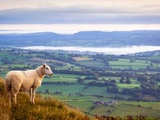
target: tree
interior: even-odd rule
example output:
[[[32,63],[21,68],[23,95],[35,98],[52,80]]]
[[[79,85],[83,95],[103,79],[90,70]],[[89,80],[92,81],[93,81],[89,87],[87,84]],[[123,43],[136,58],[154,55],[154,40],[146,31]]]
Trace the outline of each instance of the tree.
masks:
[[[99,73],[98,72],[94,72],[94,77],[97,81],[99,77]]]
[[[137,78],[137,81],[143,82],[147,82],[148,80],[146,77],[142,76],[141,76]]]
[[[49,90],[47,88],[45,91],[45,94],[49,94]]]
[[[126,82],[127,84],[131,84],[131,83],[130,79],[127,79]]]
[[[124,83],[124,78],[123,75],[119,81],[120,83]]]
[[[153,63],[151,61],[150,66],[151,67],[153,67]]]
[[[127,84],[131,84],[131,82],[129,76],[126,77],[126,82]]]
[[[116,80],[113,79],[109,82],[116,83]]]
[[[71,70],[74,71],[74,66],[71,66]]]
[[[79,77],[77,79],[78,84],[79,83],[83,83],[84,79]]]
[[[114,93],[119,93],[119,90],[117,86],[110,86],[108,87],[107,88],[107,92]]]

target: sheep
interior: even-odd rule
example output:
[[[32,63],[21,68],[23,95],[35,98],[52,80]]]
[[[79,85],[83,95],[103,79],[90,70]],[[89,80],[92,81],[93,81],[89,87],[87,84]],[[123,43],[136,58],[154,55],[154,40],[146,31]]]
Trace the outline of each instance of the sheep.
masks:
[[[12,93],[13,95],[13,101],[16,106],[17,96],[18,92],[24,92],[28,91],[30,96],[30,102],[34,104],[35,102],[34,100],[35,96],[35,92],[38,87],[41,86],[41,83],[45,75],[47,75],[52,76],[53,74],[52,69],[51,71],[50,65],[49,67],[46,63],[33,70],[21,71],[12,71],[8,72],[5,78],[5,87],[9,97],[9,103],[11,106],[12,102]]]

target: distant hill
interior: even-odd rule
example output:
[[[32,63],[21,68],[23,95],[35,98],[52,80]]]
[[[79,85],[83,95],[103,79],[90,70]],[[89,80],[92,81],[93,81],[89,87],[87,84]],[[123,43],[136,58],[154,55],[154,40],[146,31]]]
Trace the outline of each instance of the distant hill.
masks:
[[[58,34],[50,32],[31,33],[27,34],[0,34],[0,45],[9,46],[80,46],[91,47],[95,47],[118,46],[123,46],[142,45],[146,45],[159,46],[160,44],[160,30],[151,30],[143,31],[145,30],[140,30],[138,31],[124,31],[110,32],[92,31],[88,31],[80,32],[70,35]]]

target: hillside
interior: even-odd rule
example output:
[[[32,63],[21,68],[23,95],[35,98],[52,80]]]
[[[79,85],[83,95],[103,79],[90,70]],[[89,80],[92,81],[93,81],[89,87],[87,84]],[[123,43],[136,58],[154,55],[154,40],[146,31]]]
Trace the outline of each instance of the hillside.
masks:
[[[116,46],[123,46],[142,45],[146,45],[159,46],[160,44],[160,31],[156,31],[152,30],[145,31],[141,30],[142,31],[124,31],[110,32],[92,31],[88,31],[80,32],[73,34],[69,35],[55,34],[57,33],[48,32],[21,34],[0,34],[0,45],[7,46],[78,46],[93,47],[97,47]]]
[[[10,108],[8,102],[6,93],[4,87],[2,78],[0,78],[0,101],[1,99],[0,106],[0,120],[74,120],[87,120],[90,118],[83,113],[70,107],[65,105],[64,103],[60,102],[57,100],[49,98],[44,99],[39,95],[36,96],[36,103],[37,104],[33,105],[29,103],[29,98],[26,94],[22,93],[19,93],[18,96],[18,105]]]

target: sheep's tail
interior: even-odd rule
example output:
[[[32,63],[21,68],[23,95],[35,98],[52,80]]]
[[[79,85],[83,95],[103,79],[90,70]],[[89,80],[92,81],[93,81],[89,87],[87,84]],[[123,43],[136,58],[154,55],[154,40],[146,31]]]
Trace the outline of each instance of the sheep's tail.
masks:
[[[11,93],[12,95],[11,90],[11,82],[10,78],[6,77],[4,83],[5,88],[9,98],[9,105],[10,107],[12,102],[11,95],[12,97]]]
[[[11,92],[11,84],[9,79],[5,78],[4,84],[5,86],[5,88],[7,92]]]

